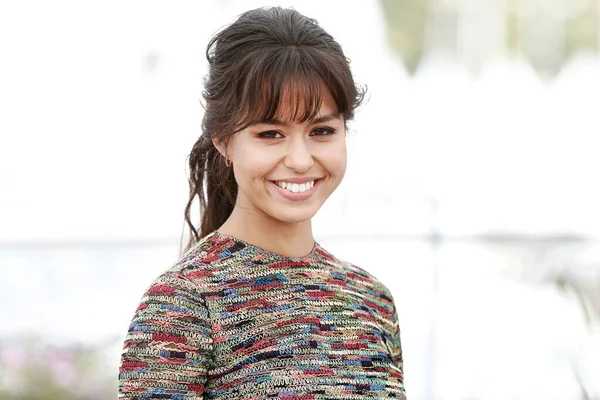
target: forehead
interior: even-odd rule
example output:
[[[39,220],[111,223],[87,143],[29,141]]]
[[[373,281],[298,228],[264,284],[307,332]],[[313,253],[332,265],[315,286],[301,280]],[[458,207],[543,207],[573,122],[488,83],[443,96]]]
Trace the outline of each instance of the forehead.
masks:
[[[325,116],[338,115],[339,111],[337,105],[330,92],[325,87],[321,92],[319,97],[315,97],[314,99],[305,97],[304,93],[298,92],[285,96],[280,97],[276,110],[272,118],[265,117],[263,121],[275,120],[287,123],[298,123],[309,122],[319,117]]]
[[[338,113],[338,106],[329,89],[320,76],[313,73],[298,73],[284,76],[271,75],[263,77],[261,84],[248,86],[242,101],[244,111],[242,125],[249,125],[271,120],[276,120],[300,123],[311,120],[321,113],[323,107],[328,112]]]

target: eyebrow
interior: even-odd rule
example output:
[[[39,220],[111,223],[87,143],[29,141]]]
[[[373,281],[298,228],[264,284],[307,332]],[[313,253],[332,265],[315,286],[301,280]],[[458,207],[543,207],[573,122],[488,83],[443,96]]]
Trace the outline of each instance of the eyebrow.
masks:
[[[332,121],[340,118],[340,112],[326,115],[306,121],[310,124],[317,124]],[[274,119],[270,119],[262,121],[261,124],[276,125],[283,126],[288,125],[288,122],[273,118]]]

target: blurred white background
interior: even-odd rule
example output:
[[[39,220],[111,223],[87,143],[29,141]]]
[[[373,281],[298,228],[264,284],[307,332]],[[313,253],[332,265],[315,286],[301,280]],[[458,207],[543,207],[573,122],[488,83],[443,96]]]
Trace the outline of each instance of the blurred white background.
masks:
[[[405,364],[405,382],[409,398],[423,400],[524,399],[600,399],[600,193],[598,189],[600,114],[600,0],[511,1],[505,0],[437,0],[289,1],[263,3],[255,1],[34,1],[0,2],[0,399],[36,398],[95,399],[115,397],[120,351],[132,314],[149,282],[177,260],[187,197],[186,158],[200,132],[202,80],[206,71],[205,48],[210,36],[248,9],[265,5],[291,6],[320,22],[342,45],[359,83],[368,85],[368,101],[359,109],[348,136],[349,164],[344,182],[314,219],[316,240],[333,253],[373,273],[392,290],[399,312]],[[49,389],[33,393],[27,371],[43,374]]]

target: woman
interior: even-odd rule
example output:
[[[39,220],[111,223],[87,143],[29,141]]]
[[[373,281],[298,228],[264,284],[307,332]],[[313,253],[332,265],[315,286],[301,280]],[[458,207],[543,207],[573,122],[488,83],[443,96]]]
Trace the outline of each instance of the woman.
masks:
[[[356,86],[340,45],[314,21],[291,9],[263,8],[246,12],[208,43],[209,73],[205,83],[203,133],[194,146],[189,157],[191,195],[184,214],[192,236],[181,258],[150,285],[133,317],[123,348],[119,387],[120,399],[260,399],[275,398],[298,399],[394,398],[405,399],[400,331],[394,301],[388,288],[368,272],[329,253],[312,238],[311,219],[341,182],[346,168],[346,122],[352,119],[364,93]],[[199,234],[191,220],[190,209],[195,196],[199,196],[202,216]]]

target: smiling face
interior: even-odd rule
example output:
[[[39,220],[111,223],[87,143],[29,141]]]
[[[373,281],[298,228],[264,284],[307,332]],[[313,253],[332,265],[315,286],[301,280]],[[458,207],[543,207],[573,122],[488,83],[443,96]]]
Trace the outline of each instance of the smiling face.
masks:
[[[292,121],[289,116],[294,114],[289,111],[289,107],[281,107],[273,119],[252,125],[233,135],[226,153],[223,148],[218,149],[233,162],[234,175],[238,185],[238,193],[236,203],[236,212],[253,214],[253,217],[267,218],[270,222],[297,223],[306,221],[312,218],[339,185],[344,177],[347,163],[346,134],[344,117],[339,115],[337,106],[329,91],[324,90],[319,110],[313,118],[303,122]],[[297,185],[291,185],[291,181],[296,181]],[[306,185],[299,184],[308,181]],[[310,187],[313,180],[314,186]]]

